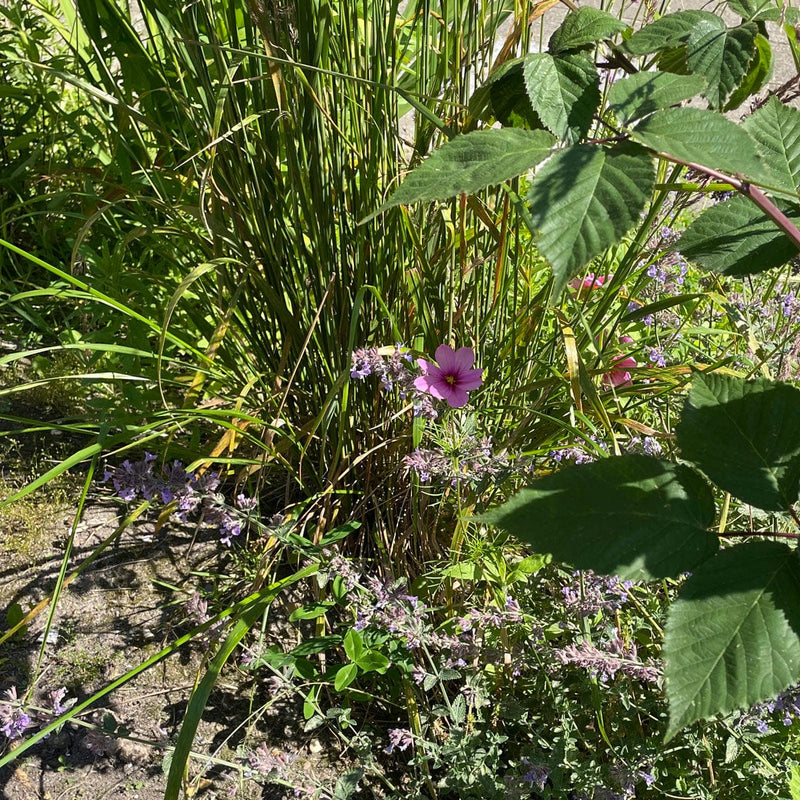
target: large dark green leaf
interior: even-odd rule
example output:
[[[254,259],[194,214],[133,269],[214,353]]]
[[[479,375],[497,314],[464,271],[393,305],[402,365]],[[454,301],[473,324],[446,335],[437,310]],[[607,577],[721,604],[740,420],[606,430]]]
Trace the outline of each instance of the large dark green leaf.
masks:
[[[631,134],[633,139],[663,155],[685,162],[698,164],[732,174],[742,174],[758,183],[765,180],[766,168],[756,149],[755,143],[743,129],[720,114],[710,111],[692,108],[677,108],[657,112],[640,122]]]
[[[703,24],[696,27],[687,41],[687,64],[689,72],[703,75],[709,81],[705,94],[713,108],[720,109],[731,94],[743,81],[755,52],[754,42],[758,31],[756,23],[746,23],[735,28],[728,29],[719,17],[713,17],[719,23],[715,26]]]
[[[694,30],[701,25],[716,25],[717,16],[709,12],[697,10],[688,10],[668,14],[642,28],[620,46],[630,54],[640,56],[678,47],[685,43]]]
[[[718,546],[717,536],[707,530],[714,518],[714,503],[710,488],[700,476],[688,467],[639,455],[626,455],[568,468],[539,479],[483,519],[501,527],[532,545],[537,552],[546,553],[577,567],[631,579],[654,579],[677,575],[713,556]]]
[[[572,144],[586,135],[601,99],[598,74],[592,59],[584,53],[576,53],[555,57],[547,53],[539,53],[526,56],[523,71],[526,90],[532,106],[545,126],[561,139]]]
[[[484,121],[497,120],[505,126],[538,129],[542,127],[541,122],[531,106],[526,93],[523,71],[524,59],[520,58],[505,63],[492,73],[486,83],[475,91],[469,102],[469,113],[476,118]]]
[[[695,96],[705,90],[706,80],[702,76],[692,75],[678,75],[662,72],[639,72],[617,81],[611,86],[608,96],[609,107],[623,125],[657,111]]]
[[[533,223],[540,233],[538,248],[554,269],[554,295],[560,294],[569,279],[606,248],[618,242],[627,231],[639,221],[639,216],[651,194],[655,176],[653,160],[645,150],[630,142],[610,148],[593,145],[575,145],[554,155],[542,168],[533,180],[528,197]]]
[[[547,157],[554,142],[552,135],[540,130],[501,129],[474,132],[456,137],[431,154],[429,158],[409,174],[391,198],[382,206],[381,211],[397,205],[445,199],[463,193],[469,194],[487,186],[512,178],[530,169]]]
[[[800,679],[800,565],[796,550],[779,543],[760,541],[730,547],[696,569],[671,607],[665,631],[663,651],[665,662],[665,687],[670,710],[667,740],[692,722],[732,711],[772,697]]]
[[[773,187],[794,194],[800,192],[800,111],[783,104],[776,97],[771,97],[767,103],[752,114],[743,122],[743,127],[755,142],[766,163]]]
[[[750,381],[730,376],[702,373],[695,375],[676,433],[682,456],[702,469],[717,485],[749,504],[768,510],[787,510],[797,501],[800,488],[800,390],[786,384],[760,379]]]
[[[609,13],[587,6],[582,6],[575,12],[568,14],[561,26],[553,33],[548,44],[548,50],[553,55],[593,45],[597,42],[627,29],[628,25]]]
[[[738,276],[758,273],[785,264],[798,254],[798,248],[786,234],[752,202],[743,196],[737,196],[707,209],[685,230],[675,246],[686,258],[711,271]],[[800,226],[800,208],[779,201],[778,206],[791,220]]]

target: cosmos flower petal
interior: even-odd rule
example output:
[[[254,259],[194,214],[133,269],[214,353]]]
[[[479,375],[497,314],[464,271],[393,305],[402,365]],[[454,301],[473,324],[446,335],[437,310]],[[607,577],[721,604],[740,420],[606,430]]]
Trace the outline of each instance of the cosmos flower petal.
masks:
[[[460,408],[467,404],[469,398],[467,392],[458,386],[448,386],[447,393],[444,398],[451,407],[456,408]]]
[[[418,377],[414,381],[414,385],[416,389],[429,394],[437,399],[445,399],[445,394],[442,392],[445,387],[450,388],[448,384],[442,379],[440,375],[436,376],[430,374]]]
[[[471,369],[459,375],[457,383],[458,387],[467,391],[479,388],[482,384],[482,369]]]
[[[459,373],[465,372],[471,369],[473,365],[475,357],[472,349],[468,347],[461,347],[454,353],[454,369]]]
[[[422,358],[417,358],[417,364],[424,374],[429,374],[430,370],[436,367],[432,363]]]
[[[435,352],[435,357],[440,369],[445,373],[448,374],[454,370],[455,366],[455,352],[449,345],[443,344],[438,346]]]

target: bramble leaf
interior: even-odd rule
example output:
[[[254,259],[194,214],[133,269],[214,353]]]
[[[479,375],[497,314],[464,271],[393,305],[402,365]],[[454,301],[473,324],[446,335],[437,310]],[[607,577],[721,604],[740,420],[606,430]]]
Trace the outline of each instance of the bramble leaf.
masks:
[[[587,464],[570,466],[539,479],[481,519],[501,527],[532,545],[537,552],[549,554],[576,567],[630,579],[654,579],[676,576],[713,556],[718,547],[717,537],[707,530],[714,520],[714,503],[711,489],[699,475],[688,467],[640,455],[624,455]]]
[[[739,14],[742,18],[748,21],[754,21],[765,20],[778,22],[781,17],[781,13],[780,9],[773,0],[728,0],[727,4],[729,9],[735,13]]]
[[[723,112],[737,109],[749,98],[758,93],[769,81],[773,72],[774,61],[772,48],[767,38],[759,33],[755,38],[753,55],[744,78],[723,107]]]
[[[765,159],[772,187],[794,194],[800,192],[800,110],[788,106],[782,103],[775,97],[771,97],[767,103],[745,119],[742,126],[755,142],[757,149]]]
[[[544,125],[559,138],[570,144],[575,142],[586,135],[601,99],[598,74],[592,59],[583,52],[554,57],[548,53],[538,53],[526,56],[523,69],[526,90],[532,106]]]
[[[639,215],[651,195],[655,177],[653,160],[645,150],[632,143],[625,143],[609,148],[590,144],[576,145],[556,153],[542,168],[534,178],[528,196],[533,224],[540,234],[537,244],[539,250],[552,266],[554,274],[554,295],[558,296],[570,278],[607,247],[617,243],[639,220]]]
[[[587,6],[583,6],[576,11],[567,15],[562,24],[552,35],[548,44],[549,53],[554,55],[593,45],[597,42],[627,29],[628,25],[610,13]]]
[[[703,23],[695,28],[687,41],[687,65],[689,72],[703,75],[709,81],[705,94],[712,108],[719,109],[724,105],[726,100],[742,82],[755,53],[755,38],[759,31],[755,23],[746,23],[734,28],[727,28],[721,18],[714,16],[717,25]]]
[[[686,76],[663,72],[638,72],[613,83],[608,93],[609,109],[613,111],[621,124],[625,125],[635,120],[695,96],[704,90],[706,82],[702,76],[692,75]]]
[[[798,254],[798,248],[790,238],[752,202],[743,196],[737,196],[709,208],[697,217],[683,233],[674,247],[687,259],[706,269],[720,273],[739,276],[759,273],[785,264]],[[800,225],[800,207],[779,201],[775,204],[796,224]]]
[[[759,379],[749,381],[731,376],[700,373],[695,375],[676,433],[682,456],[696,465],[717,485],[747,503],[766,510],[787,510],[797,501],[800,490],[800,391],[788,384]]]
[[[642,56],[677,47],[685,43],[694,30],[700,25],[715,25],[719,17],[709,12],[698,10],[687,10],[668,14],[640,29],[621,45],[622,49],[634,56]]]
[[[756,149],[755,143],[742,128],[718,113],[694,108],[678,108],[658,111],[638,124],[631,134],[631,138],[663,155],[686,162],[695,163],[735,175],[742,174],[757,182],[765,180],[766,168]]]
[[[665,688],[670,710],[667,740],[689,724],[769,699],[800,679],[800,564],[796,550],[777,542],[757,541],[728,548],[698,567],[687,581],[670,609],[665,631],[663,651],[665,662]]]
[[[394,206],[444,199],[463,193],[470,194],[482,188],[516,177],[535,166],[549,155],[554,139],[550,133],[540,130],[530,131],[510,128],[506,129],[478,131],[455,137],[433,153],[418,167],[410,173],[388,201],[381,208],[378,213]]]

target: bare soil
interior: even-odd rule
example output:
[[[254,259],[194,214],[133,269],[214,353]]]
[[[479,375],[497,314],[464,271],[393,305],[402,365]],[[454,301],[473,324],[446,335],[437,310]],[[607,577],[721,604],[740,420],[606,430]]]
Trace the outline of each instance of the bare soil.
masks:
[[[0,691],[15,686],[21,695],[38,675],[33,694],[34,704],[46,705],[46,692],[66,686],[68,696],[82,701],[178,638],[189,629],[185,602],[199,586],[211,584],[229,556],[213,531],[182,530],[168,525],[156,532],[153,519],[132,525],[92,566],[64,589],[39,669],[37,665],[47,612],[40,613],[24,633],[0,646]],[[190,693],[203,668],[205,652],[202,643],[192,643],[132,680],[0,770],[0,798],[7,800],[99,800],[103,798],[162,799],[166,783],[164,760],[179,731]],[[336,771],[327,764],[325,749],[311,734],[302,734],[302,716],[291,698],[276,704],[261,676],[237,668],[235,664],[221,674],[198,730],[193,750],[209,759],[192,758],[187,796],[279,800],[294,794],[279,784],[260,785],[250,779],[246,753],[261,744],[296,757],[295,768],[319,785],[335,780]],[[0,621],[16,603],[26,612],[53,591],[72,519],[72,510],[49,503],[42,506],[45,513],[20,536],[17,524],[0,518],[0,542],[3,546],[0,574]],[[91,554],[119,525],[123,508],[113,500],[98,498],[89,506],[77,530],[70,571]]]

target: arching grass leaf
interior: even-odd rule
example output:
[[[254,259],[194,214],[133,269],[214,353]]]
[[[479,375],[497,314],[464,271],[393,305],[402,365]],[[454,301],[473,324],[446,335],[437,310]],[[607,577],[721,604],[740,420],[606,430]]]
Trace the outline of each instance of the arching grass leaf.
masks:
[[[695,570],[670,608],[664,639],[665,687],[670,710],[667,740],[692,722],[746,707],[773,697],[800,679],[800,564],[796,550],[779,543],[760,541],[742,544],[725,550]]]
[[[441,200],[463,193],[472,193],[489,185],[496,184],[521,174],[536,165],[549,155],[554,139],[550,133],[540,130],[501,129],[474,132],[456,137],[431,154],[429,158],[409,174],[399,188],[381,208],[378,213],[394,206],[434,200]]]
[[[710,12],[695,10],[688,10],[668,14],[642,28],[621,45],[622,49],[635,56],[642,56],[677,47],[683,45],[698,25],[715,25],[718,17]]]
[[[730,376],[702,373],[695,375],[676,433],[682,456],[699,467],[719,486],[745,502],[766,510],[787,510],[797,501],[800,488],[800,390],[786,384],[760,379],[750,381]]]
[[[554,295],[558,296],[569,279],[605,248],[618,242],[630,228],[639,221],[639,215],[650,197],[654,182],[654,161],[644,149],[630,143],[609,148],[593,145],[575,145],[554,155],[541,169],[532,183],[528,196],[531,207],[531,217],[540,234],[538,245],[540,251],[552,266],[554,274]]]
[[[800,110],[785,105],[772,96],[767,103],[747,118],[743,123],[743,127],[755,142],[767,165],[768,172],[774,187],[795,194],[800,192]]]
[[[601,99],[598,74],[592,59],[587,54],[577,53],[554,57],[548,53],[530,54],[525,58],[523,70],[526,91],[532,106],[545,126],[559,138],[571,144],[586,136]]]
[[[718,113],[694,108],[677,108],[657,112],[640,122],[630,135],[633,139],[663,155],[686,162],[695,163],[733,174],[742,174],[757,182],[765,180],[766,169],[754,142],[742,128]]]
[[[714,503],[710,488],[700,476],[688,467],[640,455],[624,455],[587,464],[570,466],[538,480],[482,519],[503,528],[533,546],[535,550],[580,568],[630,579],[654,579],[678,575],[713,556],[718,546],[717,536],[707,530],[714,518]]]
[[[635,120],[695,96],[705,90],[706,80],[700,75],[678,75],[662,72],[639,72],[612,83],[608,96],[609,107],[615,114],[620,123],[625,125]]]
[[[575,12],[568,14],[561,26],[552,35],[548,44],[548,49],[551,54],[555,55],[593,45],[597,42],[627,29],[628,25],[610,13],[587,6],[582,6]]]
[[[689,72],[703,75],[709,81],[705,94],[712,108],[720,109],[725,101],[742,82],[755,52],[755,40],[758,30],[755,23],[746,23],[735,28],[727,29],[721,18],[715,16],[716,26],[701,24],[694,29],[687,42],[687,64]]]
[[[737,196],[706,209],[684,232],[674,248],[682,253],[685,258],[708,270],[737,276],[757,273],[783,265],[798,254],[798,248],[790,238],[752,202],[743,196]],[[800,207],[779,201],[777,205],[791,220],[800,226]]]

